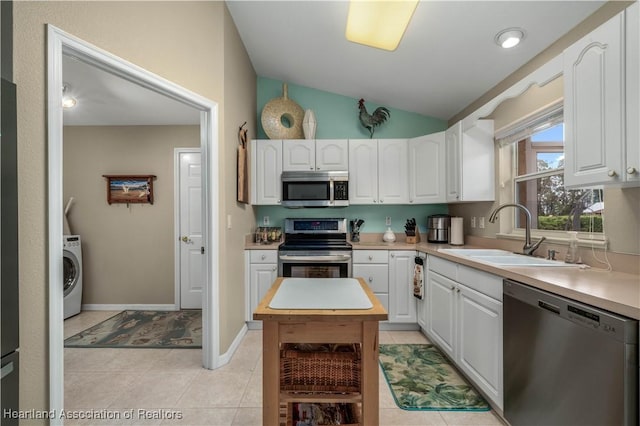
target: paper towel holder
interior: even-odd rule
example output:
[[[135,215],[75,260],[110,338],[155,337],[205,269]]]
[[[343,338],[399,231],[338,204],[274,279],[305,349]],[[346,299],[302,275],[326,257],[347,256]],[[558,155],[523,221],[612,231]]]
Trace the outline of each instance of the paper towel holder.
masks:
[[[449,233],[449,244],[451,245],[460,246],[464,245],[464,225],[463,227],[464,222],[462,217],[451,217]]]

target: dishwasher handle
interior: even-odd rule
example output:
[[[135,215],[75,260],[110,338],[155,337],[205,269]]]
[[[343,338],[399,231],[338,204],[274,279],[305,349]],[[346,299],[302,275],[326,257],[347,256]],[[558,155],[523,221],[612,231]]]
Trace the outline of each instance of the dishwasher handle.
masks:
[[[560,308],[556,306],[546,302],[542,300],[538,300],[538,306],[549,311],[559,315],[560,313]]]

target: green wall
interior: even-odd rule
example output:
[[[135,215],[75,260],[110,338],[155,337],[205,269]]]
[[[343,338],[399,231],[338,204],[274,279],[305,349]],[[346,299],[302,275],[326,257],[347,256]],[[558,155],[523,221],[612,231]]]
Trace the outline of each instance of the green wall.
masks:
[[[366,220],[361,232],[384,232],[386,216],[391,217],[393,231],[397,233],[403,232],[406,219],[415,218],[420,227],[421,232],[426,232],[426,217],[431,214],[448,213],[447,204],[434,204],[432,205],[360,205],[341,208],[321,208],[289,209],[278,206],[256,206],[257,225],[261,227],[264,215],[270,218],[270,226],[283,226],[283,220],[288,217],[346,217],[349,221],[356,218]],[[313,109],[317,122],[316,139],[338,138],[340,139],[351,138],[365,139],[369,137],[369,132],[359,122],[358,99],[296,85],[288,84],[288,97],[296,102],[304,109]],[[446,121],[401,110],[390,108],[390,119],[375,130],[374,138],[410,138],[445,130],[447,126]],[[257,139],[268,139],[261,125],[261,113],[264,106],[269,100],[282,96],[282,82],[258,76],[257,83]],[[379,106],[366,101],[365,105],[370,113]]]
[[[369,131],[360,124],[359,120],[358,99],[296,85],[288,84],[288,97],[300,105],[304,110],[313,109],[317,122],[316,139],[344,138],[361,139],[369,138]],[[388,108],[390,112],[390,119],[375,129],[374,138],[410,138],[444,130],[448,127],[446,121],[431,117],[392,108]],[[273,98],[283,97],[282,86],[283,82],[258,76],[257,83],[257,120],[258,126],[257,139],[268,139],[261,125],[261,115],[264,105]],[[379,105],[365,102],[368,112],[372,113]],[[366,93],[362,96],[366,100]]]

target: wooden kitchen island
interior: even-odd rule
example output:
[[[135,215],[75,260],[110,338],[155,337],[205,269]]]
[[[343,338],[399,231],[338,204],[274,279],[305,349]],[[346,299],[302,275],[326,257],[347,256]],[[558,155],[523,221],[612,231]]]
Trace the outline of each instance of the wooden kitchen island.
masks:
[[[387,312],[362,279],[304,279],[278,278],[253,313],[253,319],[263,321],[263,425],[292,425],[291,412],[292,403],[353,403],[359,407],[358,419],[360,425],[373,426],[379,423],[378,322],[388,318]],[[303,392],[281,389],[281,345],[294,344],[357,344],[361,352],[359,392],[315,392],[311,390]],[[358,298],[365,301],[370,307],[349,308],[349,302]],[[348,281],[351,293],[344,293],[340,287],[333,284]],[[291,292],[291,283],[301,283],[308,287],[300,286],[297,295]],[[296,299],[301,293],[307,295],[300,305]],[[281,297],[286,293],[295,297]],[[318,309],[314,303],[324,307]],[[343,280],[333,282],[323,280]],[[324,283],[332,284],[320,287]],[[329,306],[338,306],[334,310]]]

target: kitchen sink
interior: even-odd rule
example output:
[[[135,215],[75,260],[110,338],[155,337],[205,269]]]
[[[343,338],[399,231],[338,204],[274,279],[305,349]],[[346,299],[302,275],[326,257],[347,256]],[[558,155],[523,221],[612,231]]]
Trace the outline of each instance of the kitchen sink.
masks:
[[[575,267],[579,265],[565,263],[560,261],[522,255],[498,249],[440,249],[439,251],[455,255],[467,257],[477,261],[488,263],[499,266],[512,266],[535,267]]]

